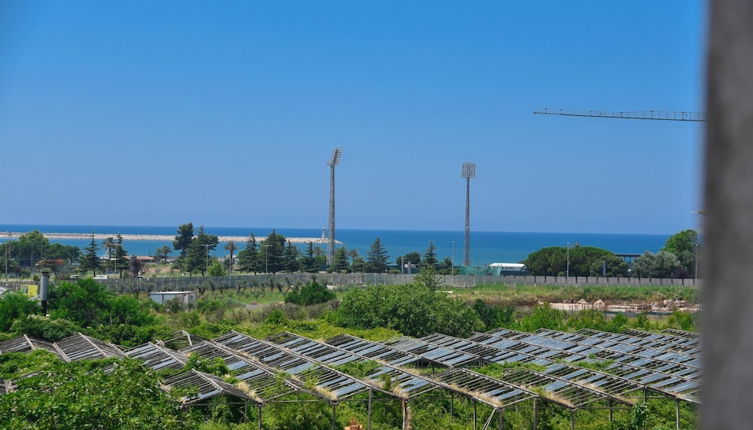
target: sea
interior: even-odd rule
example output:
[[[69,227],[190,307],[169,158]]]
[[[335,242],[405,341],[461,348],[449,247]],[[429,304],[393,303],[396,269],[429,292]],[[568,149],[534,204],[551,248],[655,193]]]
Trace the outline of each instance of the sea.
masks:
[[[642,234],[563,233],[529,232],[498,232],[476,231],[471,233],[471,255],[472,265],[484,265],[496,262],[518,262],[526,258],[528,254],[544,247],[574,245],[599,247],[618,253],[640,254],[646,251],[657,252],[670,235]],[[423,254],[432,241],[439,259],[450,257],[458,264],[462,262],[464,239],[464,231],[380,230],[341,229],[336,231],[337,240],[348,249],[354,249],[364,256],[376,238],[380,238],[393,261],[398,257],[414,251]],[[52,233],[110,234],[175,235],[178,226],[116,226],[94,225],[16,225],[0,224],[0,242],[7,240],[1,236],[3,231],[24,232],[35,230]],[[266,237],[273,228],[261,227],[205,227],[206,233],[221,236],[247,236],[253,233],[258,237]],[[124,240],[124,246],[130,255],[153,255],[156,249],[173,243],[166,241],[138,240]],[[276,232],[288,237],[301,237],[322,238],[322,230],[314,228],[275,228]],[[89,245],[89,239],[61,239],[56,242],[83,248]],[[221,257],[227,254],[222,243],[212,252],[214,256]],[[100,244],[100,253],[104,256],[104,250]],[[246,244],[237,244],[240,250]]]

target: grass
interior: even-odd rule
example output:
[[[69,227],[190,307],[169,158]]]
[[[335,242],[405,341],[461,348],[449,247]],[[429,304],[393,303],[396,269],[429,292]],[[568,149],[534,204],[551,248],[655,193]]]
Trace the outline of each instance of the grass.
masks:
[[[497,284],[489,284],[466,289],[452,289],[452,296],[470,302],[481,299],[490,304],[511,305],[533,305],[541,301],[548,302],[576,301],[582,298],[590,302],[600,299],[605,301],[616,302],[653,302],[667,299],[684,300],[690,303],[698,303],[700,299],[699,290],[693,287],[681,286],[596,286],[592,285],[578,286],[539,286],[521,285],[513,286]]]

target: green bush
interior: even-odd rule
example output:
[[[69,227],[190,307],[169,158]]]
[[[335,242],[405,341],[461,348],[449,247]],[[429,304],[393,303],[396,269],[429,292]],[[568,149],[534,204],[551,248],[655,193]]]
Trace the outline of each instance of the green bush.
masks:
[[[419,285],[400,285],[398,286],[371,286],[364,289],[356,289],[348,291],[343,298],[336,313],[336,321],[342,326],[356,328],[369,328],[384,327],[396,330],[411,336],[422,336],[436,332],[465,337],[475,330],[483,329],[484,325],[480,318],[467,304],[450,299],[443,293],[436,292],[425,286]]]
[[[285,302],[305,306],[327,302],[336,298],[335,293],[326,288],[327,287],[313,280],[297,291],[292,291],[285,296]]]
[[[29,315],[41,312],[39,305],[36,301],[31,300],[21,293],[8,293],[0,297],[0,331],[6,331],[10,329],[14,321],[19,318],[23,318]]]
[[[17,319],[12,325],[11,330],[17,334],[25,334],[32,337],[54,342],[71,335],[82,330],[81,328],[71,321],[64,319],[53,319],[41,316],[33,315],[29,315],[23,318]]]
[[[184,411],[163,391],[159,389],[156,377],[153,372],[147,371],[136,360],[119,360],[113,366],[113,360],[97,360],[69,363],[54,363],[51,369],[17,381],[17,391],[3,395],[0,399],[0,428],[17,429],[120,429],[153,430],[195,428],[197,424],[191,411]]]

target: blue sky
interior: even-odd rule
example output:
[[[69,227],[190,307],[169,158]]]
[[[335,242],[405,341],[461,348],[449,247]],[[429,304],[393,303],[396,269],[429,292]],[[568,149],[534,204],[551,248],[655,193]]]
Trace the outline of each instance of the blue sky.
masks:
[[[462,161],[476,161],[477,175],[472,184],[473,229],[493,231],[668,233],[695,225],[699,199],[702,126],[695,124],[532,116],[532,111],[542,107],[617,110],[702,110],[704,11],[701,1],[387,2],[238,2],[160,1],[98,2],[5,1],[0,8],[0,211],[2,223],[37,224],[174,225],[186,221],[215,226],[321,227],[327,224],[327,159],[335,145],[344,149],[338,173],[338,227],[343,228],[462,230],[465,188],[459,174]]]

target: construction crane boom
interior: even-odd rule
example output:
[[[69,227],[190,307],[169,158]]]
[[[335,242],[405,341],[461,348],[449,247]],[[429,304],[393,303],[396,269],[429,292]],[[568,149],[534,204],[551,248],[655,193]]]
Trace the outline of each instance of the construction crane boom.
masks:
[[[533,112],[534,114],[545,115],[553,115],[579,117],[611,118],[618,119],[650,120],[669,121],[702,122],[706,121],[705,114],[697,112],[657,111],[631,111],[619,112],[584,110],[576,110],[562,109],[552,110],[545,108],[545,109]]]

